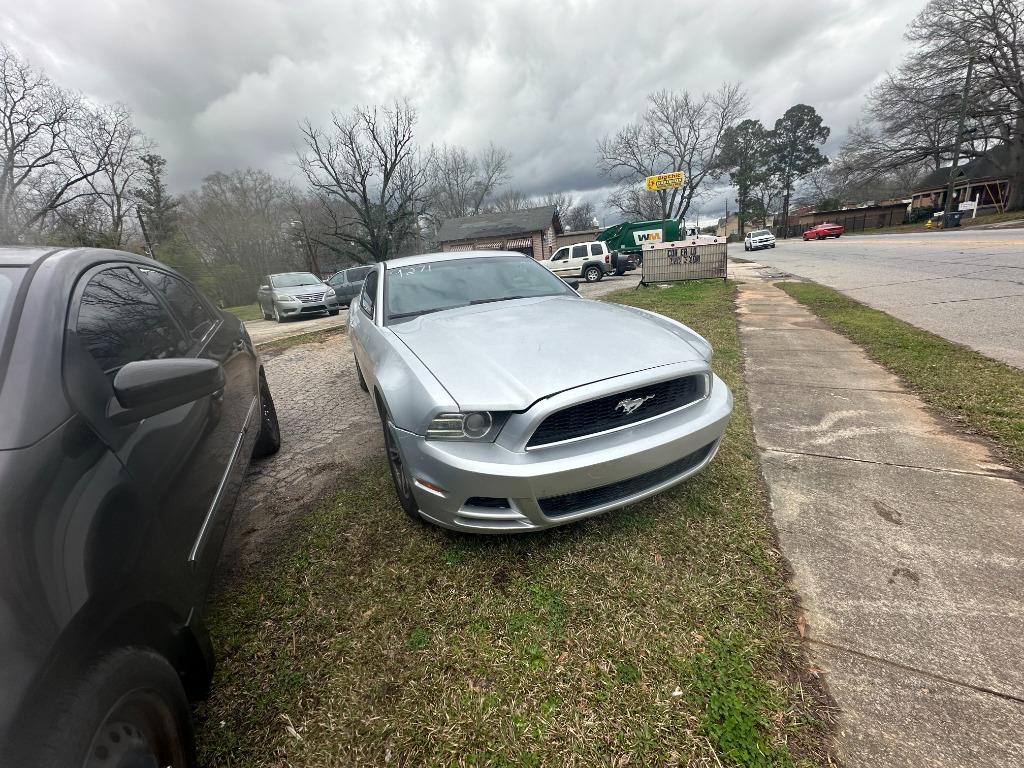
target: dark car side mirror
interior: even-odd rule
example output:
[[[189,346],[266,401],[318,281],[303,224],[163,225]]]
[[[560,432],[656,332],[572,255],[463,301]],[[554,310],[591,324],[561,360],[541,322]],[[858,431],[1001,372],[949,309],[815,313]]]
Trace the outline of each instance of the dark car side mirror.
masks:
[[[565,280],[564,281],[567,285],[574,290],[578,290],[580,285],[579,280],[575,279]]]
[[[108,405],[107,416],[114,424],[125,425],[164,412],[223,390],[225,379],[222,367],[214,361],[205,359],[179,358],[131,362],[122,367],[115,376],[113,386],[115,396]]]

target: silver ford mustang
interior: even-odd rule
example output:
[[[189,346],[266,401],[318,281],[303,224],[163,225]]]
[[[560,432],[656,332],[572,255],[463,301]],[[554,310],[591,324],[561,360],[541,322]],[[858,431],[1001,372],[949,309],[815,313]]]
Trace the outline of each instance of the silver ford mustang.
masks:
[[[377,265],[351,306],[349,330],[361,384],[373,395],[382,423],[390,468],[401,505],[408,514],[455,530],[496,533],[544,529],[608,511],[656,494],[701,470],[714,457],[731,414],[732,394],[710,368],[712,349],[706,340],[683,324],[644,310],[585,299],[531,258],[500,252],[457,252],[400,258]]]

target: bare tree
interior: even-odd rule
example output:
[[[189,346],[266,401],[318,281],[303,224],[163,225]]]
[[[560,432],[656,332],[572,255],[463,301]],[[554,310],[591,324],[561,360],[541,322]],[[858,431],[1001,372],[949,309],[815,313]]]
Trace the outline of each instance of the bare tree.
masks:
[[[581,201],[570,207],[561,220],[563,225],[568,231],[580,231],[590,229],[595,226],[595,212],[593,204],[588,201]]]
[[[126,230],[131,231],[130,222],[134,200],[132,186],[141,180],[146,172],[146,164],[142,158],[153,149],[153,145],[133,123],[131,112],[121,104],[95,106],[87,112],[91,125],[88,135],[90,157],[106,156],[100,172],[88,176],[84,182],[106,211],[106,230],[104,238],[110,247],[119,248],[125,246]]]
[[[499,188],[508,181],[509,173],[510,154],[492,143],[478,155],[471,155],[464,147],[444,145],[436,151],[432,162],[428,192],[428,216],[435,228],[448,219],[480,214],[485,209]]]
[[[494,212],[505,213],[528,209],[537,205],[530,197],[518,190],[512,189],[508,189],[495,197],[490,207]]]
[[[85,183],[104,170],[116,139],[113,135],[95,131],[97,127],[83,99],[55,85],[46,74],[34,68],[4,44],[0,43],[0,238],[9,241],[23,240],[32,228],[40,229],[57,210],[95,192]]]
[[[907,29],[906,38],[916,46],[897,71],[891,74],[868,97],[866,120],[852,128],[840,156],[844,171],[854,185],[882,185],[920,175],[924,168],[935,170],[951,164],[958,137],[958,123],[962,104],[966,107],[966,123],[959,157],[978,158],[1000,148],[991,158],[1011,180],[1009,209],[1024,208],[1024,7],[1019,0],[931,0]],[[969,67],[973,71],[969,83],[965,83]]]
[[[347,115],[334,114],[331,128],[325,132],[306,121],[302,127],[305,150],[299,154],[299,163],[311,190],[321,201],[322,209],[335,215],[333,230],[325,241],[330,247],[344,251],[354,245],[357,250],[352,256],[362,262],[384,260],[420,236],[421,218],[425,212],[425,192],[429,179],[430,157],[419,152],[414,143],[414,130],[418,115],[408,101],[397,101],[387,107],[357,107]],[[332,201],[342,202],[343,206],[331,205]]]
[[[738,84],[725,83],[716,91],[695,96],[687,92],[659,91],[648,95],[648,108],[639,121],[625,126],[612,136],[598,142],[598,166],[600,171],[615,182],[618,188],[609,199],[608,203],[628,217],[641,210],[649,213],[649,207],[640,199],[644,191],[640,185],[647,176],[668,172],[682,171],[686,176],[685,187],[646,194],[658,198],[661,217],[683,219],[694,201],[702,198],[705,181],[715,181],[722,173],[718,160],[722,137],[726,129],[738,121],[748,109],[747,95]]]
[[[189,242],[197,249],[206,264],[220,273],[224,267],[237,267],[232,273],[239,277],[234,283],[220,286],[225,299],[233,303],[250,303],[253,299],[261,275],[296,268],[304,262],[297,249],[291,228],[292,212],[287,203],[292,191],[288,185],[262,170],[249,169],[228,173],[218,172],[205,177],[201,189],[184,197],[182,225]]]

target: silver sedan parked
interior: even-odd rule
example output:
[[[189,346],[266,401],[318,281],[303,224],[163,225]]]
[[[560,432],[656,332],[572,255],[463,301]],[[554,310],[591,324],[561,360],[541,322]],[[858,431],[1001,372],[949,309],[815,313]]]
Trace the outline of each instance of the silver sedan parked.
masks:
[[[291,317],[306,316],[327,313],[334,316],[339,314],[341,306],[333,288],[309,272],[293,272],[267,275],[262,277],[257,297],[263,319],[272,319],[280,323]]]
[[[658,493],[703,469],[715,456],[730,416],[733,396],[710,368],[712,349],[705,339],[681,323],[641,309],[583,299],[559,278],[529,258],[498,252],[460,252],[406,257],[376,265],[350,309],[349,329],[361,383],[372,394],[383,426],[389,464],[400,503],[408,515],[457,530],[494,533],[544,529],[612,510]]]

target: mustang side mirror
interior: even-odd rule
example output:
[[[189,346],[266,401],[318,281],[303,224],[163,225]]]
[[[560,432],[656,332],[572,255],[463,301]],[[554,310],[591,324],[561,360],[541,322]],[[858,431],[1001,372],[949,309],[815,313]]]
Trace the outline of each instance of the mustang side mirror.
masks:
[[[125,425],[164,412],[223,390],[225,380],[223,368],[211,359],[172,358],[167,359],[131,362],[122,367],[114,378],[113,385],[115,397],[108,402],[107,417],[116,424]]]

